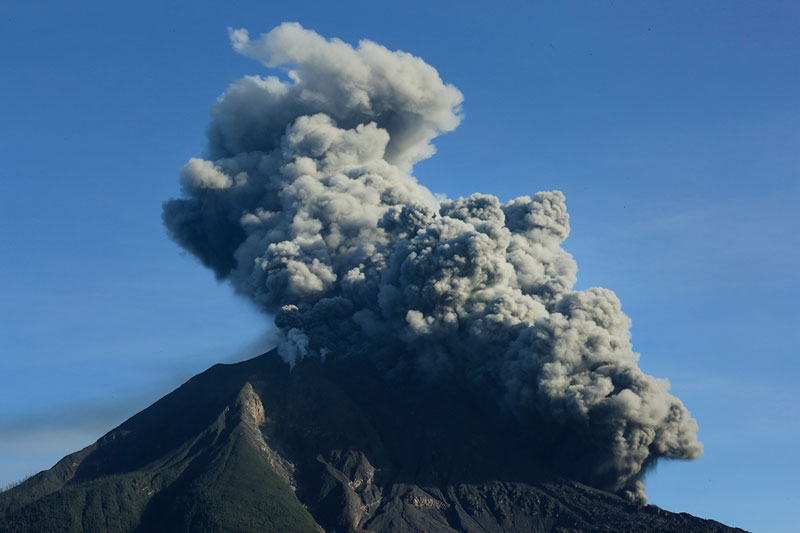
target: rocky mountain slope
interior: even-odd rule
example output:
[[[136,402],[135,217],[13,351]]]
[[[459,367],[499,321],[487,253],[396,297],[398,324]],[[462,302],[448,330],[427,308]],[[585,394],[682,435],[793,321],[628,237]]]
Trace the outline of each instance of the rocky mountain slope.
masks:
[[[685,531],[740,531],[714,521],[668,512],[653,506],[633,506],[617,496],[565,479],[547,468],[546,462],[530,456],[530,443],[515,433],[513,425],[499,419],[476,398],[445,385],[400,393],[364,361],[344,360],[335,361],[303,360],[292,370],[273,352],[241,363],[212,367],[102,437],[98,442],[61,460],[58,464],[0,495],[0,532],[90,531],[187,532],[322,531],[353,532],[380,531],[392,532]]]

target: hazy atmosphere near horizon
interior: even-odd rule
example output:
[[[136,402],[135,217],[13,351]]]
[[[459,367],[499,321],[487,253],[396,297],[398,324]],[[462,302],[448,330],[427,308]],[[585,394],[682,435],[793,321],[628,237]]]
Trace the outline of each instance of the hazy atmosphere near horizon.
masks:
[[[689,513],[753,531],[795,531],[800,517],[800,466],[795,449],[800,437],[798,270],[800,266],[800,10],[794,2],[672,2],[668,4],[622,2],[508,3],[498,8],[475,2],[335,3],[178,2],[165,6],[151,1],[123,7],[99,3],[11,2],[0,9],[0,35],[4,80],[0,142],[5,159],[0,190],[0,487],[52,466],[59,458],[88,444],[197,373],[218,362],[236,362],[262,353],[279,342],[271,319],[167,237],[161,203],[206,186],[220,176],[192,158],[203,157],[210,109],[230,84],[243,76],[276,74],[261,63],[257,37],[287,21],[355,46],[362,38],[421,58],[464,97],[441,87],[448,114],[429,117],[436,154],[423,159],[418,138],[395,150],[393,163],[408,170],[439,199],[491,193],[503,203],[542,191],[563,191],[569,216],[569,237],[561,245],[578,263],[576,290],[604,287],[615,292],[631,322],[632,345],[644,373],[666,380],[697,422],[704,453],[691,461],[662,461],[645,476],[649,502],[671,511]],[[180,233],[182,218],[167,208],[171,231]],[[696,457],[700,449],[687,437],[682,458]],[[274,295],[250,294],[269,312]]]

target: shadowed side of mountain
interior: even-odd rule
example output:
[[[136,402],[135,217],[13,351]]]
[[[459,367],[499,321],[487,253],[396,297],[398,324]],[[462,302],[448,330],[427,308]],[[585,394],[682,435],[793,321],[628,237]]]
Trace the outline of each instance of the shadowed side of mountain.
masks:
[[[291,369],[273,352],[239,364],[213,366],[81,451],[66,457],[51,469],[0,495],[0,531],[165,531],[208,532],[291,531],[386,532],[619,531],[738,531],[713,521],[664,511],[654,506],[633,506],[617,496],[562,478],[532,451],[542,446],[517,432],[512,420],[503,419],[483,398],[451,384],[390,384],[367,362],[357,358],[323,361],[306,359]]]

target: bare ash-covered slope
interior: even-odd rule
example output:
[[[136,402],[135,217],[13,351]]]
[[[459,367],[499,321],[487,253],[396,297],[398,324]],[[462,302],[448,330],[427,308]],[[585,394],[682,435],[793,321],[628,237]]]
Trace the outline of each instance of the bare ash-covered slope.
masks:
[[[635,506],[613,494],[555,476],[530,450],[533,444],[516,435],[512,425],[492,414],[497,412],[457,387],[428,387],[417,394],[399,390],[363,361],[305,359],[292,369],[272,352],[235,365],[216,365],[119,426],[92,445],[61,460],[57,465],[0,495],[0,531],[17,532],[72,531],[207,532],[304,531],[470,532],[603,531],[742,531],[714,521],[668,512],[651,505]]]

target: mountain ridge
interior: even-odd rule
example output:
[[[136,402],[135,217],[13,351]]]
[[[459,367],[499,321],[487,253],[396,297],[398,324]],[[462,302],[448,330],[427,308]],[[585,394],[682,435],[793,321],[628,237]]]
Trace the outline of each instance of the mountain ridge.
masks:
[[[530,446],[501,419],[491,416],[479,398],[442,385],[399,394],[375,369],[352,357],[336,361],[302,360],[292,369],[273,351],[240,363],[213,366],[101,437],[97,442],[64,458],[53,467],[0,494],[0,530],[12,532],[43,531],[394,531],[742,531],[711,520],[631,504],[616,495],[564,478],[530,455]]]

